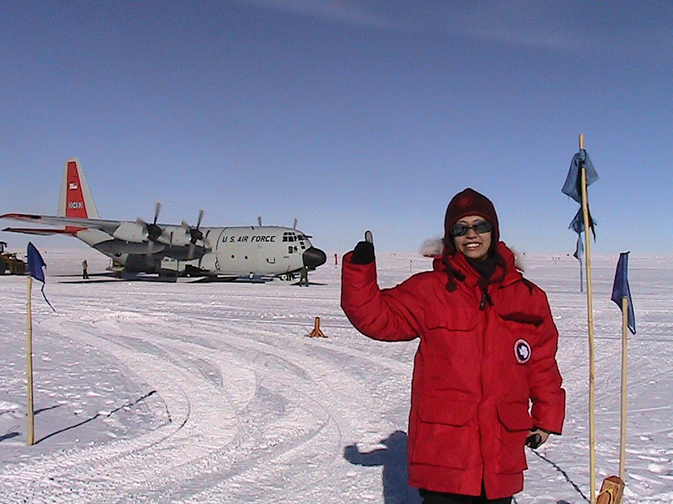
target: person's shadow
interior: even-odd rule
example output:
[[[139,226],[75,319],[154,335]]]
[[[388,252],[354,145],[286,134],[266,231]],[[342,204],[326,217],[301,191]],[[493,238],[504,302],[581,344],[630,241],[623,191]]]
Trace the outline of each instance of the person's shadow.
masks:
[[[398,430],[379,442],[386,447],[368,452],[361,452],[356,444],[344,448],[344,457],[350,464],[365,466],[382,466],[383,495],[385,504],[418,504],[422,502],[417,489],[410,487],[407,482],[408,478],[407,465],[407,433]]]

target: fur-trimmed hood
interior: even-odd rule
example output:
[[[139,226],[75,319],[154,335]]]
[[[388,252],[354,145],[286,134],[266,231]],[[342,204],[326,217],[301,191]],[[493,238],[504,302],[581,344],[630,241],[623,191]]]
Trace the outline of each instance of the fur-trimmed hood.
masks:
[[[441,257],[443,253],[443,240],[440,238],[427,238],[423,243],[420,248],[420,252],[424,257],[435,258]]]

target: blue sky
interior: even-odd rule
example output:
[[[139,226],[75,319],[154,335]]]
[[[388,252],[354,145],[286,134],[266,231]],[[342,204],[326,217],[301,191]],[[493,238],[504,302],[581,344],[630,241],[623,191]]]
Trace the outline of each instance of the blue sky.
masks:
[[[119,219],[152,218],[156,200],[162,202],[161,222],[195,221],[200,208],[205,209],[204,225],[255,225],[260,214],[265,224],[292,225],[294,219],[328,254],[350,250],[367,228],[373,231],[378,251],[416,251],[426,238],[442,236],[445,207],[453,194],[469,186],[491,197],[499,213],[502,239],[522,253],[573,253],[576,235],[567,228],[579,205],[560,192],[581,132],[600,178],[590,189],[589,200],[597,226],[596,253],[669,253],[673,248],[673,186],[671,180],[673,153],[673,3],[662,1],[539,2],[535,1],[364,1],[234,0],[217,2],[5,1],[0,6],[0,142],[1,160],[0,212],[56,213],[62,168],[67,157],[80,157],[101,217]],[[16,249],[30,237],[0,232],[0,238]],[[30,238],[37,244],[76,245],[65,239]]]

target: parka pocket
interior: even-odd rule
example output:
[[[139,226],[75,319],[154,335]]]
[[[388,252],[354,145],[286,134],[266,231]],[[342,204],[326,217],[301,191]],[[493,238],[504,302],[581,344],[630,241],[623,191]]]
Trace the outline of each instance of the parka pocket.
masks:
[[[527,434],[533,426],[533,422],[528,410],[528,404],[519,402],[498,403],[497,410],[500,424],[498,444],[499,448],[496,454],[496,472],[500,474],[517,474],[527,469],[524,447]]]
[[[432,330],[441,328],[450,331],[469,331],[475,328],[477,321],[477,310],[457,309],[458,308],[448,309],[444,306],[429,305],[426,316],[426,325],[428,329]]]
[[[469,458],[469,452],[478,451],[478,430],[476,426],[475,416],[476,406],[473,402],[448,399],[446,397],[422,396],[418,401],[416,430],[411,449],[411,462],[421,464],[463,469],[467,467]]]
[[[515,318],[511,319],[500,317],[498,327],[499,332],[497,342],[498,359],[504,364],[517,367],[517,374],[525,377],[531,362],[536,358],[536,349],[538,345],[539,335],[538,325],[532,322],[533,318],[528,323],[522,316],[521,321]]]
[[[426,357],[421,371],[424,385],[426,391],[447,388],[446,382],[458,370],[462,370],[467,362],[473,362],[480,353],[479,338],[473,334],[479,321],[478,317],[468,310],[463,310],[454,308],[442,310],[438,308],[427,311],[425,323],[427,327],[422,336],[422,344],[421,353]]]

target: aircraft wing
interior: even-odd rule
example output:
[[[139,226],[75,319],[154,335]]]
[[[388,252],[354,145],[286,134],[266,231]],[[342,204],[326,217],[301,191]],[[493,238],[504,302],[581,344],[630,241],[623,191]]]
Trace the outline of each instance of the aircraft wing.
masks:
[[[34,228],[6,228],[2,231],[39,235],[64,234],[79,237],[88,244],[106,253],[131,254],[148,253],[157,253],[180,260],[198,259],[211,250],[204,240],[203,234],[199,237],[192,238],[192,229],[184,225],[166,225],[148,224],[141,221],[126,221],[14,213],[0,214],[0,219],[13,219],[37,225],[54,225],[54,229]],[[158,233],[151,237],[150,227],[157,229]],[[139,244],[144,244],[141,252]],[[87,238],[82,239],[82,232]]]
[[[63,229],[51,229],[29,228],[25,228],[7,227],[2,229],[3,232],[13,232],[26,234],[48,236],[46,235],[63,234],[72,235],[71,231]]]
[[[47,224],[57,226],[64,226],[82,229],[98,229],[112,235],[115,231],[122,223],[122,221],[80,218],[56,216],[50,216],[30,214],[14,213],[1,214],[0,219],[10,219],[33,223],[37,225]],[[9,228],[6,230],[15,230],[15,232],[21,232],[31,234],[45,234],[47,230],[35,230],[42,232],[36,233],[29,233],[28,228]],[[72,234],[72,231],[58,230],[51,230],[52,233],[68,233]]]

